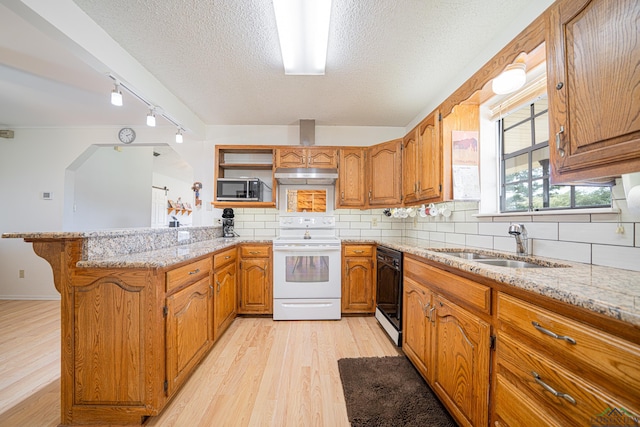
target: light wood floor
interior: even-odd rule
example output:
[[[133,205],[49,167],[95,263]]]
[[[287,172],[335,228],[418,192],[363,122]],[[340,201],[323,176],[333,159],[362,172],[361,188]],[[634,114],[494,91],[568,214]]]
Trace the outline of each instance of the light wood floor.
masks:
[[[268,318],[238,318],[216,344],[191,377],[160,415],[147,420],[146,426],[349,426],[337,362],[339,358],[395,356],[400,353],[388,339],[373,317],[348,317],[338,321],[274,321]],[[59,422],[60,351],[59,302],[45,301],[0,301],[0,426],[41,427],[56,426]]]

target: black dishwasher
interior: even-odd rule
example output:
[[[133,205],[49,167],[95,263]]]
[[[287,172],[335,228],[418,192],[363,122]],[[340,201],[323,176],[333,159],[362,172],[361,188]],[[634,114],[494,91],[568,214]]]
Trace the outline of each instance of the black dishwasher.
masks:
[[[377,303],[375,316],[378,321],[394,343],[398,346],[402,346],[402,252],[385,247],[377,247],[377,282],[376,299]]]

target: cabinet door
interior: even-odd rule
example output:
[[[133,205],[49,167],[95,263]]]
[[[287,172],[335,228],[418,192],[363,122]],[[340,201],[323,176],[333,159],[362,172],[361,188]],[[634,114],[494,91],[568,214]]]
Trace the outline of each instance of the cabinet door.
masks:
[[[240,264],[240,278],[239,313],[248,314],[272,314],[273,310],[272,284],[269,266],[270,262],[270,258],[252,258],[248,259],[243,259]]]
[[[418,201],[435,200],[441,200],[442,194],[442,154],[440,133],[439,129],[438,112],[436,111],[422,122],[418,127],[417,144],[417,169],[416,173],[417,181],[416,197]]]
[[[167,298],[167,306],[168,312],[166,322],[166,354],[168,389],[168,395],[172,394],[187,377],[190,372],[210,347],[213,341],[211,322],[212,322],[212,296],[213,288],[210,283],[210,278],[208,277],[172,295]]]
[[[550,156],[552,163],[552,178],[554,183],[603,177],[609,177],[640,170],[640,78],[638,72],[640,61],[640,44],[638,40],[638,23],[640,19],[640,3],[636,0],[565,0],[550,9],[548,29],[548,58],[547,62],[550,121]]]
[[[433,373],[433,385],[435,390],[461,425],[486,426],[488,421],[489,364],[490,356],[490,325],[438,295],[433,299],[436,309],[431,318],[434,324],[432,352],[434,368]]]
[[[344,260],[344,271],[342,295],[342,312],[349,313],[373,313],[375,309],[374,298],[373,273],[373,262],[371,258],[367,257],[346,257]]]
[[[218,339],[224,330],[230,325],[234,318],[236,313],[236,263],[231,263],[223,267],[214,271],[214,281],[213,285],[215,289],[214,296],[214,339]]]
[[[310,147],[306,149],[307,153],[307,166],[314,168],[337,168],[338,162],[338,157],[337,150],[333,148]]]
[[[344,148],[340,150],[340,160],[338,188],[336,207],[339,208],[345,207],[365,209],[366,205],[365,193],[366,194],[365,180],[366,162],[365,149],[361,148]]]
[[[384,206],[398,204],[402,202],[402,157],[401,153],[402,139],[398,139],[370,147],[369,152],[369,183],[368,202],[370,206]]]
[[[402,182],[404,202],[408,204],[417,200],[418,182],[417,177],[419,160],[418,162],[418,147],[417,132],[415,128],[403,139],[402,160],[402,169],[403,177]]]
[[[427,381],[431,381],[432,375],[432,364],[430,360],[431,336],[432,329],[429,319],[429,315],[432,308],[432,301],[431,292],[424,287],[408,277],[404,277],[403,290],[403,351],[411,360]]]
[[[307,156],[306,149],[302,148],[278,148],[276,155],[277,167],[292,168],[307,167]]]

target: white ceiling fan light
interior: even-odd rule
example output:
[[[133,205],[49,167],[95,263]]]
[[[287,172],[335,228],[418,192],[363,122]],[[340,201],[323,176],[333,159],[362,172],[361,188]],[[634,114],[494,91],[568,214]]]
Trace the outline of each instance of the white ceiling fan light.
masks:
[[[273,0],[273,3],[284,67],[286,75],[325,75],[329,28],[332,0]]]
[[[526,55],[522,54],[518,56],[513,64],[509,64],[500,75],[493,79],[492,84],[492,90],[495,94],[500,95],[508,94],[514,92],[523,87],[526,82],[526,65],[525,63]]]

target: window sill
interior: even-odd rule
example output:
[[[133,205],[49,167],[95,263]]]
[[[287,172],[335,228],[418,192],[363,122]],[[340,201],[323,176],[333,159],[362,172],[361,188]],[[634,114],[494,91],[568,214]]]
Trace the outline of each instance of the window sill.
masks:
[[[494,217],[508,217],[529,216],[570,215],[593,214],[616,214],[620,213],[620,209],[611,208],[574,209],[553,210],[521,212],[493,213],[479,213],[471,216],[479,218]]]

